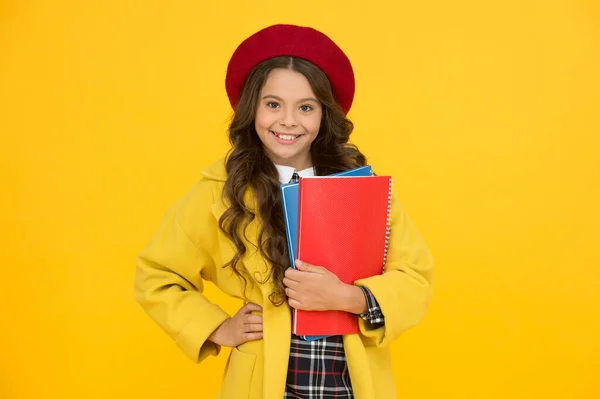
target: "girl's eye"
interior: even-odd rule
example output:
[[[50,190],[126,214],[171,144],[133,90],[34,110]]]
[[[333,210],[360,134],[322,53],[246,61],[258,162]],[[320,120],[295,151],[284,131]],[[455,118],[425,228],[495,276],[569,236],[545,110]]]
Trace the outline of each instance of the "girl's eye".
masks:
[[[300,110],[304,112],[308,112],[312,110],[314,108],[310,105],[302,105],[300,108]]]
[[[266,104],[268,108],[272,108],[274,109],[279,107],[279,104],[276,102],[269,102]]]

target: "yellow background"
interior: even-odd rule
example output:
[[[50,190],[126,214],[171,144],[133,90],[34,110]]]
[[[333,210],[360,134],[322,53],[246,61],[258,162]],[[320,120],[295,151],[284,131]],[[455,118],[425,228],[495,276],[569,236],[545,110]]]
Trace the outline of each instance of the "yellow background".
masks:
[[[356,125],[354,139],[378,173],[395,176],[395,190],[436,256],[437,269],[434,301],[424,323],[393,344],[397,387],[402,398],[600,398],[600,258],[599,253],[600,7],[595,0],[501,1],[322,2],[168,1],[1,1],[0,6],[0,131],[2,254],[0,285],[0,398],[134,398],[215,397],[228,351],[197,366],[188,360],[133,300],[134,257],[147,243],[166,209],[198,179],[198,171],[226,153],[228,146],[225,133],[230,110],[223,86],[228,58],[241,40],[264,26],[280,22],[314,26],[330,35],[351,57],[357,78],[356,100],[350,115]],[[231,312],[240,304],[222,297],[210,286],[208,294]]]

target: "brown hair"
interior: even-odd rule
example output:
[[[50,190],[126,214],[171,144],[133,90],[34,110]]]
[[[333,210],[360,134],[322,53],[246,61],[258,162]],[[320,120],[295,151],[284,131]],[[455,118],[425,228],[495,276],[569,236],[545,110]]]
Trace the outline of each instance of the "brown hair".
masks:
[[[322,104],[322,118],[319,132],[311,147],[311,155],[316,175],[325,175],[365,165],[366,159],[356,146],[347,142],[354,127],[335,100],[330,83],[323,71],[313,64],[303,59],[288,56],[272,58],[261,63],[254,68],[247,78],[239,99],[229,130],[229,137],[232,147],[228,154],[226,162],[227,179],[223,193],[224,199],[229,206],[219,220],[219,227],[236,248],[236,255],[223,267],[231,267],[247,287],[247,274],[238,268],[238,263],[246,252],[246,247],[239,233],[245,235],[246,226],[258,216],[261,222],[258,243],[254,244],[271,267],[264,284],[272,277],[276,288],[269,298],[274,305],[280,306],[286,299],[283,282],[284,272],[290,266],[277,169],[267,156],[255,129],[255,117],[260,91],[271,71],[278,68],[293,70],[303,74],[308,80],[317,98]],[[257,209],[253,210],[244,203],[244,195],[249,188],[256,198]]]

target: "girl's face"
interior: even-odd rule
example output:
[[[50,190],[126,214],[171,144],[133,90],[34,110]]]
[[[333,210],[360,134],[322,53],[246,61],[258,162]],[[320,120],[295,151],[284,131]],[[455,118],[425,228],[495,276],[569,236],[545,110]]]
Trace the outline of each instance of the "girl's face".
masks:
[[[298,72],[287,69],[274,69],[268,76],[260,92],[256,111],[255,128],[269,158],[276,164],[294,167],[298,170],[303,170],[312,166],[310,151],[311,145],[317,136],[319,131],[322,113],[322,108],[305,76]]]

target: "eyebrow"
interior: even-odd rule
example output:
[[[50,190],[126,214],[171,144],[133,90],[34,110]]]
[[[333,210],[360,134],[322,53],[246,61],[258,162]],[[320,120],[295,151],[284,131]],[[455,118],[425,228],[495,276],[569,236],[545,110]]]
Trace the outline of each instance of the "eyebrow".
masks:
[[[316,103],[320,103],[319,102],[316,98],[310,97],[306,97],[308,98],[303,98],[298,100],[298,103],[311,101]],[[266,99],[270,98],[283,102],[283,99],[275,95],[274,95],[269,94],[262,97],[263,100]]]

